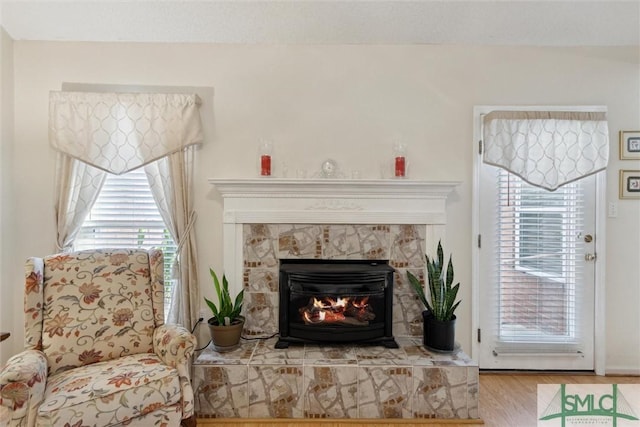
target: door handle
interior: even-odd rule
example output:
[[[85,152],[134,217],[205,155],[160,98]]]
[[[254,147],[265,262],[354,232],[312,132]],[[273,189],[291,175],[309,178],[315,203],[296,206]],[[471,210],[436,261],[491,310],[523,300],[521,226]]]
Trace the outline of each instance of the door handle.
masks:
[[[596,260],[597,256],[596,254],[586,253],[584,259],[585,257],[585,261],[592,261]]]

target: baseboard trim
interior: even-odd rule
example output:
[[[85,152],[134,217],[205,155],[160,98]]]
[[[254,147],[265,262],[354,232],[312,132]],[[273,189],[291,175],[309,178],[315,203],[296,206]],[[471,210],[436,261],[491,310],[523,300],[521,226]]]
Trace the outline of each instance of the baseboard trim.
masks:
[[[483,419],[305,419],[283,418],[274,419],[266,418],[259,419],[253,418],[197,418],[197,427],[263,427],[288,425],[298,427],[305,427],[310,426],[317,427],[321,425],[326,427],[382,425],[386,426],[393,425],[401,425],[404,427],[415,427],[429,425],[437,426],[444,425],[484,425]]]
[[[592,371],[566,371],[544,370],[510,370],[480,369],[479,374],[483,375],[556,375],[565,376],[569,375],[578,376],[590,376],[599,375]],[[618,368],[608,368],[605,372],[604,376],[610,377],[621,376],[640,376],[640,369]]]
[[[640,368],[614,368],[608,367],[605,371],[605,375],[608,376],[640,376]]]
[[[574,375],[579,375],[590,376],[597,375],[592,371],[585,370],[583,371],[573,371],[551,370],[501,370],[481,369],[479,372],[480,375],[486,374],[491,375],[557,375],[561,376]]]

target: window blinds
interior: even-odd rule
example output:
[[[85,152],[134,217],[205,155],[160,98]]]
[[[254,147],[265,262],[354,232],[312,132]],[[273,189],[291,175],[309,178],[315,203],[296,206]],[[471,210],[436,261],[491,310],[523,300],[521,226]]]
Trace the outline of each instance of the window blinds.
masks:
[[[553,192],[535,187],[503,169],[496,169],[499,194],[495,217],[497,222],[496,233],[497,263],[498,301],[495,307],[500,307],[498,318],[498,353],[569,353],[579,351],[580,325],[576,321],[581,302],[581,278],[584,263],[579,256],[580,235],[583,225],[584,202],[579,181],[568,184]]]
[[[83,224],[75,242],[75,248],[79,250],[106,247],[146,248],[154,247],[162,249],[164,254],[165,308],[166,314],[171,295],[171,267],[175,256],[176,246],[161,217],[154,200],[143,167],[122,175],[116,175],[108,174],[99,196]]]

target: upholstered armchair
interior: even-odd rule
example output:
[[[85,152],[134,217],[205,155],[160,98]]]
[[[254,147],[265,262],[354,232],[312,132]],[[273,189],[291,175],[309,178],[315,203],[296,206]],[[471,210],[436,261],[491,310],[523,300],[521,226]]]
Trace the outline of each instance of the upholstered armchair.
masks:
[[[163,254],[159,250],[117,249],[103,249],[53,255],[43,258],[29,258],[26,265],[25,304],[25,350],[9,359],[0,373],[0,403],[9,410],[10,426],[162,426],[195,425],[193,413],[193,393],[190,381],[190,360],[196,345],[194,336],[182,326],[164,324]]]

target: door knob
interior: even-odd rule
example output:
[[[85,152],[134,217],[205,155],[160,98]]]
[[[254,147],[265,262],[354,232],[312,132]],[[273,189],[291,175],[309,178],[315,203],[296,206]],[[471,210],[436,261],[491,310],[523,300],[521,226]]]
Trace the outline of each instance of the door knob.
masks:
[[[596,258],[596,254],[586,253],[584,259],[585,257],[585,261],[594,261]]]
[[[587,243],[589,243],[593,241],[593,236],[590,234],[588,234],[584,236],[584,241]]]

